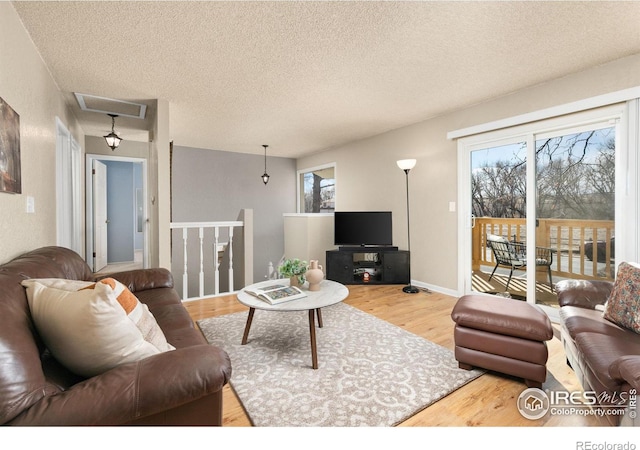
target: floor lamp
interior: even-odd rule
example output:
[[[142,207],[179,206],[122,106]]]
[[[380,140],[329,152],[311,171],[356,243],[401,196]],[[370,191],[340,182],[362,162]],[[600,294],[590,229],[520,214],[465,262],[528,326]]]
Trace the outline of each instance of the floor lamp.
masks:
[[[409,190],[408,179],[409,171],[414,167],[416,163],[416,159],[406,159],[404,160],[398,160],[397,163],[398,167],[404,171],[406,176],[406,187],[407,209],[407,230],[408,240],[409,262],[409,284],[403,288],[403,292],[408,293],[414,294],[419,292],[419,289],[411,285],[411,265],[410,258],[411,260],[410,245],[410,225],[409,202]]]

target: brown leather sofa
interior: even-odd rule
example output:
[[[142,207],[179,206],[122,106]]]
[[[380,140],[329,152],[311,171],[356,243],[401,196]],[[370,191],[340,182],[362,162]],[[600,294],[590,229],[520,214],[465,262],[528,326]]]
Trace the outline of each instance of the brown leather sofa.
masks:
[[[27,253],[0,266],[0,424],[11,425],[222,425],[222,389],[231,376],[231,364],[225,350],[207,344],[200,331],[196,329],[173,286],[172,274],[164,269],[137,270],[108,275],[124,283],[152,313],[174,350],[154,355],[134,363],[123,364],[100,375],[85,379],[70,372],[57,362],[43,345],[31,318],[25,289],[20,282],[28,278],[60,278],[89,281],[94,279],[91,270],[79,255],[68,249],[57,247],[45,247]]]
[[[585,391],[593,391],[606,405],[608,397],[614,406],[610,410],[629,403],[628,398],[634,392],[640,391],[640,335],[630,330],[622,328],[604,318],[602,310],[596,305],[604,305],[613,287],[613,282],[597,280],[562,280],[555,287],[560,307],[561,335],[568,363],[573,369]],[[606,415],[606,423],[613,425],[640,425],[635,411],[631,412],[627,409],[624,416],[612,413]]]

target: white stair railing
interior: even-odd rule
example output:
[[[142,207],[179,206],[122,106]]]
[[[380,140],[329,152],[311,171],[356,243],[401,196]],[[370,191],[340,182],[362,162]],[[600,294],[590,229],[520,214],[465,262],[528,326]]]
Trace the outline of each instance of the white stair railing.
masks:
[[[203,222],[175,222],[170,224],[171,230],[181,230],[183,262],[182,267],[182,300],[190,300],[234,292],[234,264],[244,264],[239,275],[245,274],[239,282],[247,285],[253,283],[253,246],[252,215],[251,210],[243,210],[243,220],[235,221]],[[189,269],[194,270],[196,263],[191,261],[189,257],[189,248],[194,255],[193,245],[189,246],[189,230],[197,229],[198,237],[199,262],[198,269],[198,296],[189,294]],[[220,266],[223,259],[228,262],[228,277],[226,290],[221,292]],[[206,274],[212,274],[213,292],[207,292],[205,288]],[[234,232],[236,228],[242,229],[243,238],[238,243],[234,242]],[[244,258],[234,260],[234,245],[242,250]],[[213,240],[211,252],[206,251],[206,236]],[[228,236],[228,242],[220,242],[221,234]],[[211,255],[211,263],[207,262],[207,255]]]

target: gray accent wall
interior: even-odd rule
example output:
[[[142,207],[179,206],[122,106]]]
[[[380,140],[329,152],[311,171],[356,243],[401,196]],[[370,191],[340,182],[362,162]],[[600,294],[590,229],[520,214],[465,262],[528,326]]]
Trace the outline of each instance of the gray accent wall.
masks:
[[[284,254],[284,227],[283,214],[296,212],[296,159],[267,156],[267,171],[271,178],[266,186],[260,178],[264,171],[264,155],[256,155],[174,146],[172,164],[172,222],[236,221],[241,209],[252,209],[254,222],[254,282],[263,281],[268,273],[268,265],[271,260],[275,266]],[[172,234],[172,272],[177,282],[183,272],[181,234],[175,230]],[[199,261],[193,261],[197,266],[189,272],[198,270]]]

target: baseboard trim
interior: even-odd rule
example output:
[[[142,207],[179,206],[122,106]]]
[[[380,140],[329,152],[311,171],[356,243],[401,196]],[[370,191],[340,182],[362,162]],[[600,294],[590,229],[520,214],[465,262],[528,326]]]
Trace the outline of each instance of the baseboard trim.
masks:
[[[454,290],[435,285],[433,285],[426,283],[412,280],[411,284],[417,287],[422,289],[426,289],[432,291],[455,297],[459,297],[460,293],[456,290]]]

